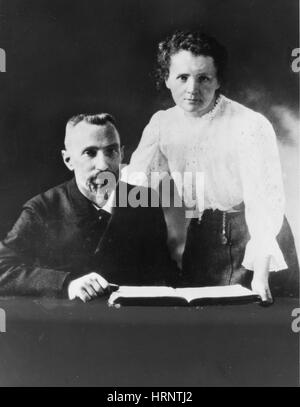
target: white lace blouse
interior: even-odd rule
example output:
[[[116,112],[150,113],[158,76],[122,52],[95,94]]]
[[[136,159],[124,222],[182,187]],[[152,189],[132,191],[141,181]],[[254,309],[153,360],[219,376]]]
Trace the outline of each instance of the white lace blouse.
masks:
[[[252,271],[256,255],[271,256],[269,271],[276,271],[288,268],[276,239],[283,221],[284,209],[284,196],[280,163],[275,134],[272,125],[263,115],[221,95],[213,110],[199,118],[187,117],[182,109],[177,106],[154,114],[145,129],[138,147],[133,154],[129,165],[123,175],[129,183],[143,185],[153,171],[159,172],[166,171],[170,173],[200,172],[204,173],[204,209],[218,209],[224,211],[229,210],[244,201],[245,206],[245,216],[251,239],[247,244],[243,262],[243,266]],[[192,181],[190,185],[184,185],[194,193],[195,185]],[[191,193],[184,196],[186,203],[190,208],[189,197]]]

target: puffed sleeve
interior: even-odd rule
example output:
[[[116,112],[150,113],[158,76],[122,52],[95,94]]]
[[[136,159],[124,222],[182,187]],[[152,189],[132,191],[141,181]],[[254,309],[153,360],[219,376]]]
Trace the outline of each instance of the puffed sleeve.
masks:
[[[129,183],[129,184],[142,186],[150,186],[156,189],[159,186],[157,185],[162,173],[169,172],[167,159],[161,151],[159,144],[160,138],[160,118],[162,111],[159,111],[154,114],[144,130],[139,145],[132,155],[129,165],[122,169],[122,180]],[[152,173],[152,183],[150,185],[151,177]]]
[[[270,257],[269,267],[269,271],[278,271],[288,268],[276,239],[282,225],[283,220],[285,203],[283,186],[281,168],[275,133],[271,124],[264,116],[257,114],[257,119],[252,122],[251,129],[242,135],[238,143],[239,155],[239,162],[245,207],[246,222],[250,233],[250,239],[246,247],[243,263],[244,267],[250,270],[254,270],[254,260],[258,257]]]

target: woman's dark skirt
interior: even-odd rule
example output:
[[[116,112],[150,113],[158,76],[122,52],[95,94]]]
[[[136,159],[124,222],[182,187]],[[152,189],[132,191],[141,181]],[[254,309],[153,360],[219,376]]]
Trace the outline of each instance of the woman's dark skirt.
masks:
[[[250,289],[253,272],[245,269],[242,265],[246,245],[250,238],[245,219],[244,211],[230,213],[226,213],[225,234],[228,243],[224,244],[224,235],[222,238],[223,224],[223,212],[216,210],[205,210],[201,220],[193,219],[188,228],[187,238],[182,263],[185,286],[207,286],[241,284]],[[277,240],[282,251],[286,262],[288,266],[287,270],[270,273],[269,281],[271,291],[274,296],[299,296],[299,268],[294,240],[291,229],[285,217],[283,225],[279,234]]]

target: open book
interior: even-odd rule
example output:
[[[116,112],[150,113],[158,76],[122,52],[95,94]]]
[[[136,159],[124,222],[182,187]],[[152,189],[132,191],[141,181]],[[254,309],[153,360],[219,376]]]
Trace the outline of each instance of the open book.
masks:
[[[252,292],[252,291],[238,284],[234,285],[226,286],[176,288],[162,286],[120,286],[119,289],[111,294],[108,301],[108,305],[174,305],[178,306],[215,304],[229,304],[255,302],[260,301],[260,297]]]

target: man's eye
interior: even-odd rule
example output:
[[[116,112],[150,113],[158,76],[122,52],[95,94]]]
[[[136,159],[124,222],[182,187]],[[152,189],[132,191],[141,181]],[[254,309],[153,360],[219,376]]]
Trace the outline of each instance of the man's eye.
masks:
[[[210,78],[206,76],[202,76],[198,77],[199,84],[200,83],[206,82],[210,81]]]
[[[115,148],[110,148],[105,150],[105,155],[109,156],[110,157],[118,153],[118,150]]]
[[[97,153],[96,152],[95,150],[86,150],[85,152],[84,150],[84,155],[89,157],[91,158],[95,157]]]

